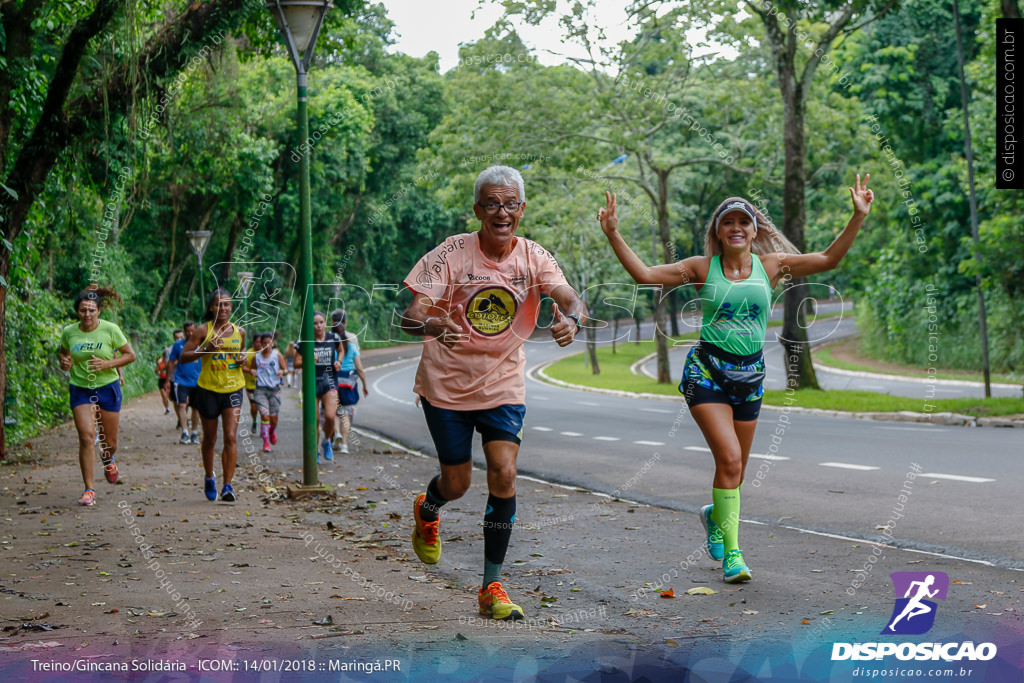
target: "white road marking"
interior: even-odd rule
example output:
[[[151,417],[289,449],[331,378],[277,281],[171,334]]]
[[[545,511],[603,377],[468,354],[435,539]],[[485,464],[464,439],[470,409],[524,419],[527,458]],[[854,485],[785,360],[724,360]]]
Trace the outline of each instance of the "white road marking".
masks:
[[[666,445],[662,442],[659,442],[642,440],[632,442],[637,445],[656,446],[661,446]]]
[[[857,389],[874,390],[884,390],[886,387],[883,385],[858,383],[856,386]]]
[[[536,400],[545,401],[552,400],[548,397],[544,396],[535,396],[531,395],[529,400]]]
[[[818,463],[821,466],[838,468],[862,471],[879,470],[879,467],[854,464],[833,462]]]
[[[580,401],[576,401],[577,404],[580,405],[592,407],[600,407],[600,404],[595,402]]]
[[[536,431],[547,432],[553,431],[552,428],[540,426],[535,426],[531,428]]]
[[[942,428],[913,427],[883,426],[878,428],[883,430],[904,431],[935,432],[933,433],[948,431]]]
[[[777,461],[791,460],[788,456],[783,456],[770,454],[750,453],[749,457],[753,458]],[[685,446],[684,450],[709,453],[712,452],[710,448],[698,446]]]
[[[388,399],[401,404],[411,406],[415,406],[415,402],[399,398],[392,395],[383,390],[380,386],[381,382],[393,375],[408,370],[404,367],[385,374],[375,380],[373,386],[374,391],[378,394]]]
[[[600,436],[596,436],[598,437],[594,437],[594,440],[605,441],[618,441],[621,439],[617,437]]]
[[[646,412],[658,413],[665,414],[672,414],[674,411],[664,409],[642,408],[639,410]]]
[[[923,477],[927,477],[939,479],[943,479],[973,483],[987,483],[996,481],[995,479],[969,476],[963,475],[958,475],[935,473],[920,473],[916,476]]]
[[[564,432],[560,432],[560,434],[566,436],[575,437],[584,436],[582,435],[584,434],[575,432],[569,431],[562,431]]]
[[[373,431],[359,427],[352,427],[353,432],[365,435],[416,456],[434,460],[434,457],[412,449],[391,440]],[[965,557],[910,548],[901,548],[897,546],[887,546],[896,550],[967,562],[992,567],[999,566],[991,562]],[[796,531],[802,533],[846,541],[858,542],[871,541],[871,539],[860,538],[818,531],[791,525],[778,525],[782,528]],[[542,483],[566,490],[580,490],[578,485],[567,485],[541,478],[518,474],[517,479]],[[765,526],[765,523],[741,518],[740,522]],[[592,495],[609,498],[609,494],[598,491],[591,491]],[[1020,572],[1024,570],[1017,567],[1000,567],[1007,570]],[[630,504],[643,505],[627,499],[621,499]]]

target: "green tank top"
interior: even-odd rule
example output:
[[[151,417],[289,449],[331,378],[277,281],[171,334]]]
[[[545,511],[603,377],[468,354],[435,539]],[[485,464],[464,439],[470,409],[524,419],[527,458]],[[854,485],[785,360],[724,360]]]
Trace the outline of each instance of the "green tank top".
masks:
[[[746,356],[752,355],[762,350],[766,336],[767,323],[771,305],[771,283],[757,254],[752,254],[752,273],[746,280],[734,282],[726,279],[722,267],[720,254],[712,257],[706,283],[700,292],[702,311],[701,338],[735,355]]]

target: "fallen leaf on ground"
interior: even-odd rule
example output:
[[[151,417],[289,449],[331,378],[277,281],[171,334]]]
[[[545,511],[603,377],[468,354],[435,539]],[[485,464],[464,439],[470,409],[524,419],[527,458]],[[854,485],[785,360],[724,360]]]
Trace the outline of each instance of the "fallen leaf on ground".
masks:
[[[669,589],[660,593],[660,598],[675,598],[674,590],[670,587]]]
[[[689,595],[710,595],[715,594],[718,592],[706,586],[699,586],[687,590],[686,593]]]

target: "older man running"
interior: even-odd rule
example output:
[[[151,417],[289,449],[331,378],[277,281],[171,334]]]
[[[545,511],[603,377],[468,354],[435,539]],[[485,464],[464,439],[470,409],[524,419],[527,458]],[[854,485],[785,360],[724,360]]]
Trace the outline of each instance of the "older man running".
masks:
[[[525,213],[525,189],[521,174],[509,166],[491,166],[478,175],[474,190],[474,212],[482,227],[477,232],[454,235],[420,259],[404,281],[415,297],[403,316],[402,328],[410,334],[426,337],[413,391],[418,394],[440,463],[440,472],[414,502],[413,548],[423,563],[434,564],[440,560],[439,515],[442,506],[465,495],[470,484],[472,468],[471,451],[474,430],[481,434],[486,463],[489,494],[484,519],[484,573],[478,597],[480,614],[502,620],[523,619],[523,609],[511,602],[499,580],[516,514],[516,459],[520,445],[525,414],[524,343],[536,326],[542,293],[554,299],[551,334],[561,347],[572,343],[587,311],[574,290],[569,286],[553,256],[537,243],[514,234]]]

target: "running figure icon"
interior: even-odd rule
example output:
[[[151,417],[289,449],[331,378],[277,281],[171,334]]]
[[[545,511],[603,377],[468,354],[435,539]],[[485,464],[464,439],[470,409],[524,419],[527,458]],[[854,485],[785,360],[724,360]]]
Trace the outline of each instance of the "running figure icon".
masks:
[[[937,602],[946,600],[950,582],[948,575],[939,571],[925,571],[923,572],[895,572],[891,574],[895,596],[894,605],[888,624],[881,633],[888,635],[920,635],[930,630],[934,624],[938,606]]]
[[[889,630],[895,631],[895,624],[905,617],[907,621],[918,615],[926,614],[933,611],[932,607],[922,602],[923,597],[934,598],[939,592],[938,588],[930,592],[929,589],[935,582],[935,576],[930,573],[924,581],[915,581],[911,583],[906,593],[903,597],[910,599],[901,613],[889,626]],[[915,589],[917,586],[917,593],[911,598],[911,594]]]

